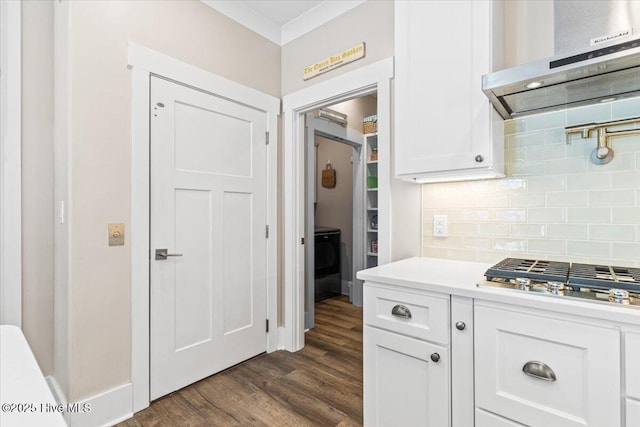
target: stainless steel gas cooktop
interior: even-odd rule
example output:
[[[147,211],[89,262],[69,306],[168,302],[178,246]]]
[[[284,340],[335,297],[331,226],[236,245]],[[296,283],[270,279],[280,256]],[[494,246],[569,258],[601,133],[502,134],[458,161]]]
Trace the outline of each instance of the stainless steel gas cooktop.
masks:
[[[478,287],[488,287],[550,295],[548,296],[577,298],[585,300],[640,308],[640,268],[633,268],[596,265],[538,260],[507,258],[485,271],[485,280],[478,283]]]

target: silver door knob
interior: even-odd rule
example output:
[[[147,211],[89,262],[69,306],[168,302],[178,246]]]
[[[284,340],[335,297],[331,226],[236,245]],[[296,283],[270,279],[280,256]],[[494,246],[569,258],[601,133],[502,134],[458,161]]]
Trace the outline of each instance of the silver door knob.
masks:
[[[168,256],[169,257],[180,257],[184,255],[180,254],[170,254],[167,249],[156,249],[155,252],[155,260],[166,260]]]
[[[440,355],[437,353],[432,353],[430,357],[432,361],[437,363],[440,359]]]
[[[466,328],[466,324],[463,322],[461,321],[457,321],[455,325],[456,328],[461,331],[465,329]]]

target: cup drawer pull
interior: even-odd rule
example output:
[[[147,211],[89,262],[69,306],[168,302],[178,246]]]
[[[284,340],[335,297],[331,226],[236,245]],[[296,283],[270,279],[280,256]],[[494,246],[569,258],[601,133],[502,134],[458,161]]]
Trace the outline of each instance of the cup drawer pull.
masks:
[[[549,366],[542,362],[536,361],[530,361],[525,363],[522,370],[527,376],[538,379],[546,381],[552,382],[556,381],[556,376],[553,370]]]
[[[391,312],[393,316],[409,319],[413,318],[412,317],[411,312],[406,306],[400,304],[393,306],[392,312]]]

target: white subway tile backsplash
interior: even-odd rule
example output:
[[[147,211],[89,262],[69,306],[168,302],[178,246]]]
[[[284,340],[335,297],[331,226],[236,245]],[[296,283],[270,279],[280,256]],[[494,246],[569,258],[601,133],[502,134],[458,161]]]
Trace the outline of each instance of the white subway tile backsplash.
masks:
[[[618,259],[623,259],[632,260],[636,261],[640,259],[640,244],[636,243],[612,243],[612,257]]]
[[[514,208],[512,209],[498,209],[494,210],[494,220],[501,222],[523,222],[527,220],[527,212],[525,208]]]
[[[567,213],[565,208],[557,208],[527,208],[527,216],[528,220],[534,222],[557,223],[562,223],[566,222],[567,218]]]
[[[524,159],[529,162],[533,162],[546,160],[559,159],[564,158],[565,154],[565,148],[564,144],[551,144],[553,145],[544,144],[546,145],[532,146],[524,148]]]
[[[513,237],[544,237],[546,233],[546,229],[545,225],[541,224],[511,224],[509,234]]]
[[[637,224],[640,220],[640,207],[619,207],[617,208],[612,208],[612,222],[615,224]]]
[[[613,161],[606,165],[592,165],[589,157],[597,142],[596,134],[586,140],[574,134],[567,145],[564,127],[568,124],[599,122],[639,115],[640,98],[505,121],[505,171],[508,175],[505,179],[423,185],[423,255],[494,263],[507,256],[635,266],[640,266],[640,135],[612,137],[611,144],[615,154]],[[449,218],[449,238],[436,238],[430,235],[433,214],[446,214]],[[640,128],[639,121],[629,127]]]
[[[499,237],[504,236],[509,236],[509,228],[508,224],[504,223],[485,223],[483,224],[476,224],[476,234],[479,236],[495,236]]]
[[[547,229],[548,237],[552,238],[561,239],[586,239],[588,235],[588,226],[583,224],[548,224]]]
[[[463,240],[463,245],[462,245],[465,249],[488,250],[492,249],[492,242],[491,238],[469,237],[465,237]]]
[[[581,241],[575,241],[569,240],[567,243],[567,253],[571,254],[575,254],[577,256],[582,256],[596,258],[609,258],[611,250],[610,249],[610,243],[603,242]]]
[[[567,210],[568,216],[568,223],[607,223],[611,221],[611,209],[607,208],[570,208]]]
[[[466,210],[462,212],[461,221],[489,221],[491,216],[490,211],[485,209],[480,210],[474,209],[476,210]]]
[[[541,114],[527,117],[526,122],[527,130],[530,132],[540,130],[547,130],[545,129],[564,127],[566,122],[566,114],[563,110],[562,112],[554,112]]]
[[[633,154],[629,155],[629,153],[615,153],[613,159],[610,163],[602,165],[597,165],[592,163],[588,163],[588,171],[593,172],[608,172],[615,171],[636,170],[636,160]]]
[[[629,118],[634,117],[638,117],[640,109],[640,97],[637,97],[619,101],[611,104],[612,110],[612,120],[616,120]]]
[[[632,190],[594,190],[589,192],[589,206],[598,207],[629,206],[636,206],[636,201],[635,192]]]
[[[612,179],[611,178],[612,174],[608,173],[585,173],[581,174],[567,175],[566,188],[568,191],[583,190],[594,190],[611,188]]]
[[[506,164],[506,168],[509,176],[518,177],[535,176],[539,174],[541,170],[544,171],[545,169],[545,164],[542,160],[537,162],[515,162]]]
[[[522,133],[511,135],[506,138],[506,148],[509,149],[521,148],[529,146],[535,146],[539,145],[544,144],[545,140],[545,134],[540,132],[535,132],[531,133]]]
[[[585,107],[568,109],[566,113],[566,125],[562,123],[562,126],[569,126],[589,123],[611,121],[611,106],[610,102],[605,104],[598,104]]]
[[[527,241],[524,239],[494,239],[494,249],[499,250],[511,252],[525,252],[527,247]]]
[[[545,162],[545,167],[544,171],[538,171],[538,174],[546,174],[550,175],[555,174],[561,174],[582,173],[587,171],[587,159],[583,157],[565,157],[567,158],[550,160]]]
[[[565,189],[565,185],[566,177],[562,175],[553,175],[549,176],[536,176],[527,178],[527,190],[531,192],[542,192],[557,191],[561,191]]]
[[[566,253],[566,240],[539,239],[528,239],[528,248],[529,252],[535,253],[552,254],[556,254],[560,255]]]
[[[585,191],[575,191],[571,192],[568,191],[564,192],[548,192],[546,195],[546,207],[583,207],[588,205],[588,193]]]
[[[544,206],[545,200],[545,193],[515,193],[509,195],[509,207],[535,207]]]
[[[636,240],[636,231],[634,225],[613,225],[593,224],[589,226],[589,239],[594,240],[605,241],[632,242]]]
[[[513,119],[509,120],[504,120],[504,131],[505,135],[509,135],[517,133],[522,133],[526,131],[526,121],[523,119]]]

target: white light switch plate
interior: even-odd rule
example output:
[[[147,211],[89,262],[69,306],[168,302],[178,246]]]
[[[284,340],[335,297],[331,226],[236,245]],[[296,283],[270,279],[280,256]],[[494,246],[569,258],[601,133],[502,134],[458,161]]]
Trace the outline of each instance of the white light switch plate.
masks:
[[[444,237],[448,236],[448,219],[447,215],[433,215],[433,237]]]

